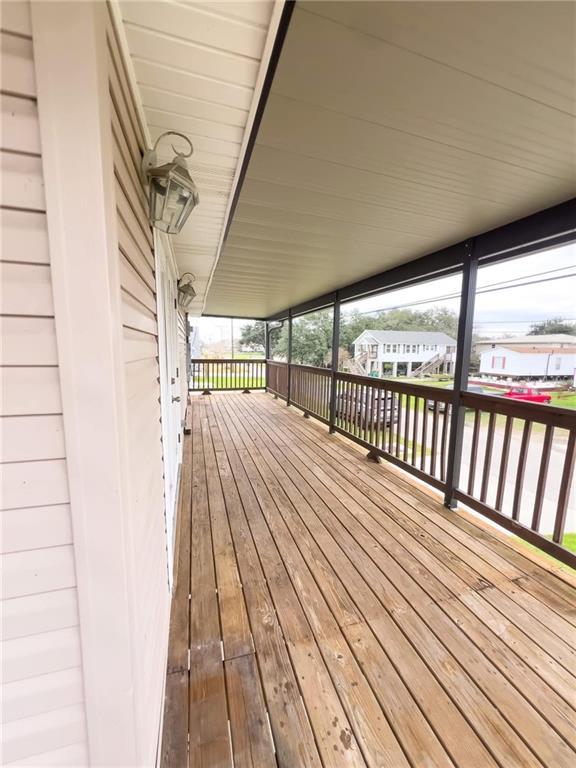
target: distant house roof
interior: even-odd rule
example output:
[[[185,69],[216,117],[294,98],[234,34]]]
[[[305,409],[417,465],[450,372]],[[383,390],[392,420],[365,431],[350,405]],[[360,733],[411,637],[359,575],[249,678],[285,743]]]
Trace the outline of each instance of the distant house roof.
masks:
[[[354,345],[362,335],[367,334],[371,335],[379,344],[431,344],[451,346],[456,346],[456,340],[441,332],[411,331],[399,331],[373,330],[367,329],[355,339]]]
[[[518,345],[510,343],[508,344],[500,344],[496,347],[484,350],[482,354],[487,354],[492,353],[498,349],[505,351],[511,351],[522,354],[539,354],[546,355],[550,354],[559,355],[572,355],[576,354],[576,349],[553,347],[555,346],[530,346],[522,344]]]
[[[576,336],[568,334],[550,334],[546,335],[534,335],[520,336],[496,339],[487,339],[478,341],[478,346],[496,346],[525,345],[542,347],[559,346],[576,346]]]

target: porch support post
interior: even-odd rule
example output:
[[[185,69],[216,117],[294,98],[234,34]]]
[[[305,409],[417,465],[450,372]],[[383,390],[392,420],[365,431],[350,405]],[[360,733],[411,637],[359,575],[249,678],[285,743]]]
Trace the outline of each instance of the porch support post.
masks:
[[[330,397],[329,420],[329,430],[332,434],[335,428],[336,408],[336,375],[338,371],[339,357],[340,329],[340,312],[341,306],[338,292],[337,291],[333,309],[332,349],[331,370],[331,382]]]
[[[268,371],[268,362],[270,358],[270,342],[269,323],[266,319],[264,322],[264,341],[265,351],[264,349],[265,357],[265,388],[268,389],[269,380]]]
[[[478,264],[474,241],[467,242],[468,250],[468,255],[464,263],[461,293],[452,403],[449,444],[447,462],[446,487],[444,502],[445,506],[452,509],[456,507],[454,492],[458,486],[460,475],[465,415],[465,408],[461,406],[461,392],[467,389],[472,340],[472,335]]]
[[[291,372],[292,350],[292,311],[291,308],[288,312],[288,339],[287,362],[288,367],[287,372],[287,399],[286,403],[289,407],[291,400]]]

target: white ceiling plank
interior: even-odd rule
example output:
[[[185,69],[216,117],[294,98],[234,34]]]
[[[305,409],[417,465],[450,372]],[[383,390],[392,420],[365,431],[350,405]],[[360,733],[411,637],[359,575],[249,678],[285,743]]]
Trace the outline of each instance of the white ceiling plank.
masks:
[[[272,13],[274,2],[267,0],[254,0],[251,2],[244,2],[241,0],[233,0],[229,2],[217,0],[210,0],[207,2],[200,2],[186,3],[206,10],[211,13],[221,15],[233,19],[238,19],[248,24],[252,24],[261,28],[268,29]]]
[[[125,30],[132,55],[138,59],[154,62],[173,69],[198,74],[215,81],[220,81],[239,88],[251,88],[258,73],[258,61],[234,55],[232,51],[228,54],[199,46],[191,42],[168,38],[164,36],[148,30],[128,25]]]
[[[124,21],[179,39],[186,40],[227,53],[232,53],[258,61],[264,45],[266,36],[266,29],[247,24],[238,19],[229,18],[211,13],[209,6],[187,5],[171,2],[143,2],[136,0],[122,3]]]
[[[172,93],[160,89],[147,86],[141,86],[140,91],[144,107],[176,114],[185,115],[199,119],[230,126],[244,128],[249,110],[230,107],[203,100]]]
[[[236,147],[240,147],[244,131],[243,127],[232,126],[195,117],[176,113],[164,110],[155,109],[145,106],[144,110],[149,124],[159,126],[170,125],[172,130],[176,130],[194,136],[200,136],[207,139],[213,139],[232,144]]]

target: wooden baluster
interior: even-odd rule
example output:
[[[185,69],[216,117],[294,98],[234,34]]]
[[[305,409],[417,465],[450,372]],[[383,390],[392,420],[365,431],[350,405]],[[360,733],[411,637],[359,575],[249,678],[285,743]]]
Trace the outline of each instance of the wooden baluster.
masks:
[[[563,538],[574,468],[576,452],[576,429],[573,428],[570,432],[567,445],[558,501],[553,536],[553,541],[560,544]]]
[[[419,416],[420,398],[416,396],[414,398],[414,412],[412,434],[412,441],[411,462],[412,466],[416,466],[417,446]]]
[[[424,403],[423,419],[422,430],[422,436],[420,456],[420,469],[425,472],[426,466],[427,435],[428,425],[428,402],[427,398]]]
[[[475,411],[471,449],[469,471],[468,482],[468,486],[467,490],[469,495],[474,496],[474,487],[477,459],[479,438],[481,419],[481,413],[477,408]]]
[[[395,418],[396,414],[396,393],[393,391],[391,391],[391,399],[390,403],[391,405],[389,425],[388,432],[388,451],[391,455],[393,451],[394,437],[394,433],[396,426],[396,422]]]
[[[369,424],[369,415],[370,393],[370,387],[367,383],[363,388],[364,389],[363,396],[364,409],[363,416],[363,437],[364,441],[368,442]]]
[[[522,495],[527,453],[531,434],[532,422],[526,421],[524,425],[517,470],[512,515],[513,520],[519,520],[521,499]]]
[[[402,419],[403,397],[401,393],[398,393],[398,421],[396,427],[395,455],[399,459],[400,442],[402,430]]]
[[[413,399],[410,395],[406,395],[406,401],[405,416],[403,454],[403,459],[406,463],[408,460],[408,449],[410,430],[410,420],[411,404],[413,403]]]
[[[554,427],[547,424],[544,438],[535,499],[531,527],[534,531],[538,531],[540,523],[545,489],[550,459]],[[497,505],[497,509],[502,508]]]
[[[439,407],[439,403],[435,399],[433,409],[433,421],[432,426],[431,447],[430,470],[430,475],[435,476],[436,470],[436,459],[437,447],[438,429]]]
[[[492,456],[494,436],[496,416],[495,412],[491,412],[489,416],[484,457],[483,473],[482,478],[480,499],[482,502],[486,502],[490,477],[490,472]]]
[[[371,384],[367,384],[365,388],[365,407],[364,430],[364,439],[366,442],[370,442],[370,433],[371,411],[371,404],[372,388]]]
[[[370,442],[373,446],[375,444],[376,424],[377,414],[376,410],[377,398],[377,390],[375,386],[371,386],[371,402],[370,425],[369,435],[370,437]]]
[[[381,441],[381,432],[382,410],[382,397],[383,391],[380,387],[377,391],[377,396],[376,401],[377,405],[376,416],[375,432],[374,439],[374,444],[376,447],[380,447]],[[385,399],[384,402],[385,405]]]
[[[450,403],[444,403],[444,408],[442,412],[442,424],[441,443],[440,466],[440,478],[443,483],[446,479],[446,452],[448,432],[448,425],[450,417]]]
[[[382,450],[386,450],[386,442],[388,425],[387,424],[388,417],[391,413],[388,409],[390,403],[391,407],[391,399],[389,402],[388,397],[389,391],[385,388],[381,391],[381,395],[384,399],[384,407],[382,411],[382,421],[381,432],[380,447]]]
[[[351,382],[350,385],[351,389],[350,396],[350,433],[356,435],[356,402],[357,398],[356,393],[356,389],[357,385],[356,382]]]
[[[513,423],[513,418],[509,416],[506,419],[500,465],[499,477],[496,496],[495,509],[499,511],[503,508],[502,507],[505,489],[505,484],[507,472]]]

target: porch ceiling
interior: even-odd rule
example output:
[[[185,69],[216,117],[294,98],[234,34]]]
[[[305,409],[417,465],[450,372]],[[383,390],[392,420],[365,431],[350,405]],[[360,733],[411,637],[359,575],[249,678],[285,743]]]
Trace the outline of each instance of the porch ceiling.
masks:
[[[266,70],[269,55],[282,5],[269,0],[186,2],[121,0],[120,7],[126,37],[145,118],[153,142],[167,129],[185,133],[193,142],[195,151],[190,163],[191,172],[200,192],[200,203],[179,235],[172,240],[180,274],[189,271],[195,274],[197,295],[189,312],[200,315],[212,271],[215,265],[230,201]],[[168,140],[159,149],[159,158],[163,163],[173,158]]]
[[[575,4],[560,2],[377,2],[297,2],[230,229],[211,282],[204,312],[263,317],[348,283],[379,272],[568,199],[575,195]],[[203,246],[196,236],[204,214],[199,210],[183,245],[177,241],[177,252],[193,259]],[[221,226],[222,204],[214,227]]]

